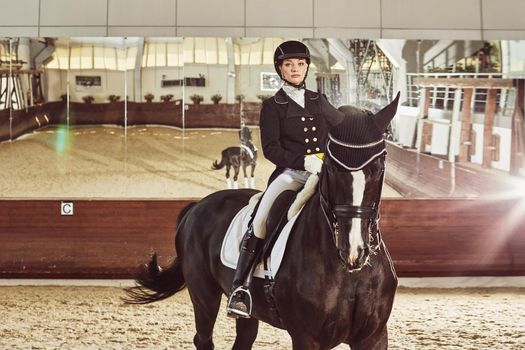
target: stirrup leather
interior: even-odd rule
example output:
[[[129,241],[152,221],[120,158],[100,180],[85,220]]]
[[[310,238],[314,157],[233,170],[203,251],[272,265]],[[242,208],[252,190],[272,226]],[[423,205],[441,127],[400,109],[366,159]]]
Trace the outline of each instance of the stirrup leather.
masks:
[[[228,315],[240,317],[245,318],[250,318],[251,313],[252,309],[252,297],[249,289],[243,286],[239,286],[232,292],[228,299],[227,306],[227,311]],[[242,297],[242,299],[248,298],[248,303],[243,302],[246,300],[234,302],[234,297],[239,293]],[[245,311],[239,308],[235,308],[234,306],[239,306],[242,302],[242,306],[248,307]]]

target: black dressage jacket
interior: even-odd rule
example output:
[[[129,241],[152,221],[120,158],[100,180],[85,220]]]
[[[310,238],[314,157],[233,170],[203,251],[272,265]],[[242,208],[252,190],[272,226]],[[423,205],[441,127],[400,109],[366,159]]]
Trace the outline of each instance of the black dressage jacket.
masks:
[[[273,97],[264,101],[260,115],[260,130],[263,153],[266,158],[276,165],[276,169],[270,177],[270,182],[286,168],[304,170],[304,155],[319,153],[325,151],[326,139],[330,128],[340,123],[344,118],[344,114],[330,104],[325,95],[305,89],[305,107],[303,108],[287,95],[281,88]]]

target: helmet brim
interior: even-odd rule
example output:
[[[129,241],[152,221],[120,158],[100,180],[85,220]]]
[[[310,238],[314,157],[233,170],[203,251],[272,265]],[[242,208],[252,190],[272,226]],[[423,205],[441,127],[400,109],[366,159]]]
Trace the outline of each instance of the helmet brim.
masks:
[[[307,59],[308,62],[310,58],[311,57],[307,54],[297,53],[290,53],[286,54],[282,54],[277,56],[277,62],[282,61],[286,59],[293,58],[302,58]]]

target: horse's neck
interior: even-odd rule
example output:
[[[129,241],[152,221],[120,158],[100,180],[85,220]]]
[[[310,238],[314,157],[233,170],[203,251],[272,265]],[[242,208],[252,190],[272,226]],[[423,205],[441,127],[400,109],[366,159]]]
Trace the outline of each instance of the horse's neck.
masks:
[[[324,214],[320,199],[320,191],[317,189],[310,199],[306,203],[301,215],[304,219],[306,224],[305,228],[311,228],[311,230],[302,230],[301,235],[304,240],[312,240],[319,243],[327,241],[327,238],[332,240],[330,230],[331,228],[330,217],[325,217],[331,213]]]
[[[242,141],[241,144],[245,145],[247,147],[253,152],[257,151],[255,146],[252,142],[251,140],[244,140],[246,141]]]

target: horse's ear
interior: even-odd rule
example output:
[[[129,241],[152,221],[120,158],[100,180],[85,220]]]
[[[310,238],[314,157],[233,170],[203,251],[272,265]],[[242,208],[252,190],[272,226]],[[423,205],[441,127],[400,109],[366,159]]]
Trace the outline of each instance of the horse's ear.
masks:
[[[396,98],[392,102],[377,113],[373,117],[374,123],[380,132],[382,133],[386,131],[389,124],[397,112],[398,104],[400,96],[400,92],[398,92]]]

